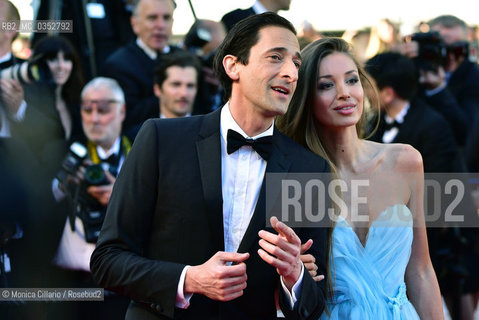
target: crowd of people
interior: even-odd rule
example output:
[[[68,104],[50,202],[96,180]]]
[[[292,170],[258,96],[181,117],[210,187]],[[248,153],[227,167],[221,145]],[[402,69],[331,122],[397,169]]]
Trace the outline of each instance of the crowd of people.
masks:
[[[366,32],[346,32],[340,37],[328,37],[310,28],[297,33],[295,27],[277,13],[288,9],[292,0],[257,0],[251,8],[226,12],[220,21],[197,19],[180,43],[171,41],[176,3],[172,0],[99,1],[83,5],[66,2],[57,8],[52,1],[41,1],[37,19],[72,19],[77,27],[72,34],[33,34],[29,59],[19,59],[12,51],[12,43],[19,35],[14,29],[0,33],[0,288],[104,288],[104,301],[0,301],[0,319],[170,319],[435,319],[472,320],[479,301],[479,239],[476,228],[465,226],[430,227],[424,217],[424,174],[459,174],[479,172],[479,64],[474,60],[472,27],[456,16],[442,15],[427,22],[412,35],[401,35],[399,25],[385,18]],[[341,194],[346,212],[353,212],[360,198],[368,201],[358,212],[368,218],[364,223],[347,215],[329,219],[320,227],[292,227],[267,213],[272,194],[265,190],[269,174],[326,173],[348,185],[363,178],[369,182],[360,195],[344,189]],[[9,0],[0,0],[0,21],[20,21],[18,10]],[[476,204],[467,215],[474,216],[479,209],[478,191],[467,194]],[[471,175],[472,189],[479,187],[479,176]]]

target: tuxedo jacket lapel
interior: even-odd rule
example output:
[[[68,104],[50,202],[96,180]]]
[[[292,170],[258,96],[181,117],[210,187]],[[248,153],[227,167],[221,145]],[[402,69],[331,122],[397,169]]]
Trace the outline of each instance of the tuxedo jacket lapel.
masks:
[[[220,108],[214,112],[209,114],[204,117],[204,121],[199,133],[199,139],[196,145],[203,193],[206,204],[208,222],[215,247],[215,251],[224,251],[223,213],[222,215],[223,207],[221,169],[221,139],[219,127],[220,127]]]
[[[242,253],[248,251],[252,245],[258,238],[258,232],[265,227],[266,217],[270,215],[266,211],[266,178],[269,173],[274,173],[280,175],[286,176],[291,164],[290,160],[286,157],[287,151],[282,142],[282,137],[277,129],[275,127],[273,137],[273,145],[272,152],[267,164],[265,176],[261,187],[260,192],[254,213],[239,247],[238,252]],[[276,199],[280,188],[275,188],[274,193],[267,195],[273,198],[270,200]],[[277,177],[280,179],[283,177]]]

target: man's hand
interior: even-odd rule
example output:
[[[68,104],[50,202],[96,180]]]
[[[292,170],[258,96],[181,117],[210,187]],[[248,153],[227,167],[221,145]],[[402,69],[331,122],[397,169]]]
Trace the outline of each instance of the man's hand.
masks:
[[[310,254],[305,254],[306,251],[311,247],[313,243],[312,239],[309,239],[308,241],[301,246],[301,253],[300,258],[304,265],[307,270],[315,281],[318,282],[324,279],[324,275],[317,275],[318,266],[316,265],[314,256]]]
[[[87,188],[87,192],[98,201],[101,205],[106,206],[107,206],[112,193],[113,185],[116,179],[113,176],[109,171],[105,170],[105,174],[107,178],[110,183],[108,185],[94,186],[90,186]]]
[[[187,269],[184,286],[184,293],[198,293],[204,295],[213,300],[220,301],[229,301],[237,298],[243,295],[243,291],[247,285],[246,265],[244,261],[249,258],[249,253],[243,253],[225,252],[219,251],[212,257],[202,265],[194,266]],[[228,262],[232,262],[234,265],[228,265]]]
[[[282,276],[284,283],[290,292],[300,275],[302,270],[302,264],[300,258],[301,242],[299,238],[292,229],[285,224],[279,221],[276,217],[272,217],[270,220],[272,226],[278,233],[277,235],[264,230],[259,231],[260,240],[258,244],[262,247],[258,251],[259,256],[266,262],[276,268],[279,275]]]
[[[446,76],[444,68],[442,66],[438,66],[436,71],[428,70],[419,70],[420,75],[419,80],[419,81],[423,86],[429,90],[432,90],[441,87],[445,87],[446,85]]]
[[[0,79],[1,91],[1,98],[7,110],[12,114],[16,114],[21,104],[24,99],[24,93],[23,88],[19,82],[14,80],[10,80]]]

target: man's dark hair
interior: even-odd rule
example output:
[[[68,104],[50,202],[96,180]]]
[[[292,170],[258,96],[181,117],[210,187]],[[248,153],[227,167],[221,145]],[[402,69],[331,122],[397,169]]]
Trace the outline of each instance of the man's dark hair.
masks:
[[[406,100],[412,100],[416,94],[418,85],[418,74],[413,60],[397,52],[385,52],[377,55],[368,60],[365,65],[366,71],[374,78],[379,89],[382,89],[388,86],[393,88],[397,95]]]
[[[178,50],[171,53],[161,55],[155,68],[154,76],[154,80],[156,84],[161,87],[163,83],[167,78],[167,69],[172,66],[176,66],[184,68],[187,67],[192,67],[196,70],[197,76],[197,83],[199,86],[200,78],[202,74],[202,68],[201,63],[198,57],[192,53],[184,50]]]
[[[213,66],[217,77],[225,91],[225,98],[229,99],[231,95],[232,84],[232,80],[226,73],[223,66],[223,60],[226,55],[232,55],[236,57],[241,64],[247,65],[251,48],[259,41],[259,31],[265,27],[274,26],[281,27],[289,30],[296,35],[296,31],[293,25],[286,19],[272,12],[266,12],[266,13],[250,16],[240,21],[230,30],[222,43],[218,48],[215,56]]]

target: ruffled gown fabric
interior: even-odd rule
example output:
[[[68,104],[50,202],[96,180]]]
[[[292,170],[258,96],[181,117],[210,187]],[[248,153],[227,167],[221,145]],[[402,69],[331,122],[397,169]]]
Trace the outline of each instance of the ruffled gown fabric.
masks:
[[[329,315],[325,312],[321,315],[320,320],[332,319],[391,320],[420,319],[416,311],[407,298],[404,278],[405,272],[410,256],[413,237],[412,216],[408,207],[402,204],[386,208],[371,225],[366,240],[365,246],[361,243],[356,234],[347,221],[339,217],[333,233],[333,253],[331,263],[334,293],[333,300],[328,302]]]

